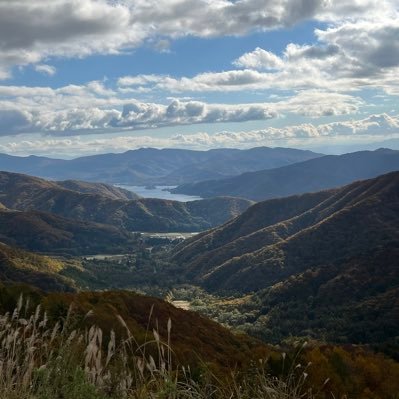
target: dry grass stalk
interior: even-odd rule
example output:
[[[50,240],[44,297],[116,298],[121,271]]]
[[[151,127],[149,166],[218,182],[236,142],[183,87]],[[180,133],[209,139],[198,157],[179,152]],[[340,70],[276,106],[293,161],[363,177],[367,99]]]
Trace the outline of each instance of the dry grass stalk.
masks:
[[[188,367],[173,367],[171,343],[172,321],[168,319],[166,342],[162,339],[157,328],[153,330],[151,339],[148,325],[146,342],[141,345],[137,342],[122,317],[116,316],[126,331],[126,338],[117,340],[116,334],[112,330],[108,341],[104,342],[103,331],[95,325],[84,331],[71,330],[69,325],[74,307],[70,307],[64,322],[50,326],[45,312],[38,306],[30,317],[26,317],[29,312],[29,301],[24,301],[21,297],[13,314],[0,315],[0,397],[10,399],[52,399],[56,397],[62,397],[66,399],[104,399],[108,398],[145,399],[151,398],[178,399],[267,399],[290,399],[313,398],[312,393],[305,390],[308,365],[304,368],[299,365],[289,373],[289,377],[285,381],[268,376],[263,363],[259,364],[254,375],[249,379],[238,378],[237,374],[233,373],[226,383],[210,373],[203,376],[202,380],[194,380]]]

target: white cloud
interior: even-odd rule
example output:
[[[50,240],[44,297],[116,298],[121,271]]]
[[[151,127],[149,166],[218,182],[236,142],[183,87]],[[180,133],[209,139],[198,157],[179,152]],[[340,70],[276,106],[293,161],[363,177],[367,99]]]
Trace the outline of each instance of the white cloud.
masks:
[[[130,0],[0,0],[0,78],[7,77],[11,66],[38,63],[47,57],[82,57],[92,54],[116,54],[126,49],[138,47],[148,40],[161,50],[167,49],[169,40],[188,35],[202,37],[211,37],[229,35],[241,35],[253,32],[292,26],[297,23],[306,20],[321,20],[338,24],[340,21],[370,17],[376,19],[393,15],[397,9],[397,2],[392,0],[303,0]]]
[[[278,117],[284,107],[279,108],[273,103],[239,104],[212,104],[200,101],[172,99],[166,104],[139,101],[134,98],[123,96],[109,88],[102,82],[94,81],[81,86],[75,85],[70,85],[56,89],[45,87],[0,86],[0,136],[32,132],[46,132],[51,134],[74,135],[72,134],[104,132],[119,130],[133,130],[168,126],[207,123],[238,122],[253,120],[266,120]],[[287,109],[293,109],[292,105],[287,105]]]
[[[318,139],[322,138],[357,137],[362,136],[367,137],[391,135],[399,135],[399,115],[391,116],[385,114],[372,115],[362,120],[350,120],[319,125],[307,124],[294,125],[281,128],[276,128],[270,127],[259,130],[232,132],[220,132],[212,135],[207,133],[200,133],[189,135],[178,134],[170,139],[180,146],[190,146],[193,148],[201,147],[205,148],[226,147],[243,147],[263,145],[273,145],[273,142],[282,140],[289,143],[291,140]]]
[[[128,76],[122,77],[118,79],[118,85],[122,87],[126,87],[127,86],[131,87],[138,86],[144,86],[150,84],[158,83],[163,81],[162,80],[167,76],[156,75],[152,74],[154,75],[144,75]]]
[[[292,96],[287,99],[279,101],[275,103],[278,110],[289,111],[296,114],[313,118],[323,116],[332,116],[356,113],[358,110],[364,103],[360,98],[345,94],[330,92],[319,90],[305,90],[300,92],[296,95]]]
[[[112,4],[103,0],[38,0],[33,2],[29,0],[20,0],[6,1],[2,0],[0,4],[0,65],[3,71],[14,65],[25,65],[33,62],[36,63],[47,56],[83,56],[94,53],[108,53],[117,51],[120,45],[130,41],[132,45],[139,43],[142,37],[139,31],[135,32],[134,28],[128,29],[130,22],[130,13],[127,7],[120,4]]]
[[[244,54],[234,62],[235,65],[251,69],[255,72],[265,69],[271,69],[271,60],[274,60],[274,72],[257,74],[258,83],[265,88],[327,88],[338,91],[356,90],[365,87],[380,88],[391,94],[397,93],[399,89],[399,15],[390,18],[367,20],[347,21],[325,29],[318,29],[315,33],[318,39],[318,43],[313,45],[299,45],[292,43],[288,45],[282,57],[258,48],[252,52]],[[242,70],[241,74],[248,74],[248,70]]]
[[[160,137],[145,135],[122,135],[102,138],[89,136],[76,136],[68,138],[32,137],[15,141],[11,139],[7,142],[4,137],[0,144],[0,152],[10,153],[16,155],[26,155],[33,154],[66,157],[108,152],[121,152],[140,147],[175,148],[205,149],[225,147],[234,148],[247,148],[264,145],[273,146],[277,145],[294,146],[308,146],[310,142],[321,144],[326,141],[330,146],[342,138],[347,141],[360,140],[365,141],[388,136],[399,137],[399,115],[377,114],[361,120],[349,120],[319,125],[305,124],[276,128],[269,127],[261,130],[243,131],[232,132],[226,131],[211,134],[204,132],[200,132],[192,134],[177,134],[170,137]]]
[[[346,18],[339,19],[325,28],[315,30],[316,43],[300,45],[290,42],[280,55],[258,47],[253,51],[244,54],[232,62],[237,69],[201,73],[191,77],[176,78],[171,76],[155,75],[141,75],[121,78],[118,82],[122,90],[129,88],[137,92],[156,90],[161,90],[176,93],[243,91],[282,90],[320,90],[344,92],[373,88],[382,90],[391,95],[399,95],[399,12],[391,8],[389,13],[388,2],[382,3],[380,10],[374,1],[365,2],[375,9],[373,14],[370,10],[370,16],[364,15],[360,18],[350,18],[351,12],[355,15],[361,14],[365,9],[360,1],[348,2],[342,1],[338,8],[348,13]]]
[[[261,48],[257,47],[253,52],[244,54],[232,63],[236,66],[240,67],[258,70],[263,70],[261,69],[269,70],[278,69],[282,68],[284,64],[282,59],[276,55],[271,52],[265,50]]]
[[[55,75],[56,71],[56,68],[53,66],[45,64],[39,64],[35,66],[35,70],[38,72],[46,75],[51,76]]]
[[[0,0],[0,79],[5,78],[11,66],[33,64],[36,71],[50,76],[56,72],[55,68],[42,62],[51,62],[51,57],[83,57],[95,53],[116,54],[145,43],[161,51],[167,51],[173,39],[187,35],[206,37],[243,34],[289,26],[308,19],[327,22],[323,27],[315,31],[315,43],[309,44],[289,43],[283,52],[278,54],[258,47],[235,60],[233,64],[237,69],[201,73],[192,77],[178,77],[163,75],[141,75],[120,77],[116,88],[105,81],[95,81],[82,85],[70,85],[56,89],[46,87],[0,86],[0,135],[12,135],[27,132],[41,132],[66,135],[121,130],[129,130],[191,124],[267,120],[291,113],[308,117],[335,116],[355,113],[366,103],[360,99],[362,89],[373,88],[391,95],[399,95],[399,19],[397,0],[127,0]],[[205,101],[175,99],[166,104],[149,101],[159,94],[163,98],[173,95],[180,97],[205,92],[239,92],[248,91],[262,93],[271,89],[275,95],[283,93],[285,97],[271,97],[267,91],[269,102],[262,100],[252,104],[211,104]]]
[[[134,130],[170,126],[209,123],[222,123],[269,120],[289,113],[314,117],[348,114],[356,112],[363,103],[360,99],[351,95],[322,91],[301,91],[289,97],[269,102],[234,104],[217,104],[189,99],[172,99],[166,104],[140,101],[107,87],[105,82],[93,81],[83,85],[70,85],[54,89],[46,87],[0,86],[0,136],[31,132],[46,132],[50,134],[73,135],[84,133],[89,134],[100,132],[104,133],[117,130]],[[156,77],[135,77],[134,82],[153,81]]]

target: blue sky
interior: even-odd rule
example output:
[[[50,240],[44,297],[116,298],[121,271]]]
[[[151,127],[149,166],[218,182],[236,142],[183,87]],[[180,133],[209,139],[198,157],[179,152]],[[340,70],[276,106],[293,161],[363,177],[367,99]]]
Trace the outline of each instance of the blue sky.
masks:
[[[58,71],[50,80],[46,75],[35,71],[35,64],[24,68],[14,67],[12,75],[6,82],[15,85],[62,87],[71,83],[84,85],[87,81],[108,79],[114,83],[120,76],[146,74],[165,74],[177,77],[193,76],[205,71],[212,71],[229,70],[233,60],[257,47],[265,48],[280,55],[295,36],[295,43],[304,44],[310,44],[315,42],[314,29],[320,25],[311,20],[289,28],[281,28],[274,31],[259,32],[242,36],[230,36],[211,38],[200,38],[191,36],[180,38],[170,43],[168,51],[159,51],[149,43],[140,48],[127,50],[122,55],[94,55],[86,58],[58,59],[53,59],[51,63]]]
[[[78,0],[16,0],[12,2],[0,0],[0,152],[18,155],[35,154],[67,158],[101,152],[120,152],[143,146],[203,149],[222,147],[246,148],[260,145],[311,148],[332,152],[359,148],[397,138],[399,134],[399,16],[397,0],[239,0],[235,1],[221,0]]]

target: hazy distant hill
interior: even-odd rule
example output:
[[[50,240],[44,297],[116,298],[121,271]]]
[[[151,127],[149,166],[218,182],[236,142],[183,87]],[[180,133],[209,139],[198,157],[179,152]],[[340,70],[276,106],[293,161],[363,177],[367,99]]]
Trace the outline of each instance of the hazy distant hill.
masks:
[[[162,149],[144,148],[119,154],[106,154],[83,157],[71,160],[63,160],[32,156],[28,157],[14,157],[0,153],[0,170],[22,173],[54,179],[75,179],[87,181],[96,181],[134,185],[147,185],[151,184],[166,185],[172,185],[209,179],[217,179],[241,174],[245,172],[273,168],[299,162],[317,157],[321,155],[310,151],[282,148],[274,148],[260,147],[247,150],[229,149],[218,149],[206,151],[198,151],[178,149]]]
[[[4,154],[0,154],[0,170],[8,171],[18,173],[24,173],[34,175],[39,175],[43,174],[50,175],[52,170],[67,164],[66,161],[61,159],[55,159],[46,157],[34,156],[21,157]]]
[[[256,201],[286,196],[308,192],[313,192],[343,185],[361,179],[371,178],[392,171],[399,170],[399,151],[384,149],[373,151],[365,151],[336,156],[325,156],[279,168],[242,174],[242,175],[226,179],[214,181],[205,181],[193,184],[186,184],[175,188],[172,192],[204,197],[225,196],[234,196],[251,199]]]
[[[311,336],[332,341],[386,344],[396,338],[399,320],[399,172],[394,172],[369,180],[357,182],[339,189],[267,201],[256,204],[239,217],[222,226],[188,240],[175,249],[174,259],[188,279],[216,292],[231,291],[247,293],[255,290],[259,311],[250,322],[254,333],[268,340],[278,341],[289,336]]]
[[[237,216],[249,207],[253,202],[244,199],[232,198],[217,198],[210,200],[193,201],[186,203],[151,198],[137,200],[113,199],[108,195],[84,193],[63,188],[57,183],[30,176],[5,172],[0,172],[0,202],[8,208],[24,211],[39,211],[52,213],[70,219],[108,224],[131,231],[156,231],[160,232],[177,231],[201,231],[221,224],[232,218]]]

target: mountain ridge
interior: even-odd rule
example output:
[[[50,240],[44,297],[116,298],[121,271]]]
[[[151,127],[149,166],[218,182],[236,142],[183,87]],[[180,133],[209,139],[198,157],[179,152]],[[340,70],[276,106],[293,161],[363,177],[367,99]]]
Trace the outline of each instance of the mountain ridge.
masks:
[[[399,323],[399,267],[399,172],[392,172],[375,178],[356,182],[341,188],[257,203],[237,218],[219,227],[203,233],[182,243],[173,250],[172,259],[175,267],[188,283],[196,284],[215,294],[232,294],[252,297],[250,304],[243,304],[243,314],[247,306],[253,306],[253,311],[242,327],[246,332],[270,342],[278,343],[293,336],[339,343],[371,344],[379,350],[392,351],[397,357],[397,327]],[[290,205],[297,203],[294,211]]]
[[[0,239],[3,243],[21,248],[28,251],[50,254],[85,255],[96,253],[113,253],[126,252],[131,247],[137,244],[137,240],[127,231],[110,225],[74,220],[69,219],[48,213],[36,211],[28,211],[0,210]]]
[[[117,154],[113,153],[87,156],[69,160],[54,159],[43,157],[16,157],[0,153],[0,170],[29,174],[51,179],[62,180],[68,179],[132,185],[176,185],[187,182],[198,181],[208,178],[221,178],[250,171],[276,167],[313,158],[322,155],[311,151],[286,148],[256,147],[248,150],[230,149],[214,149],[206,151],[200,151],[180,149],[166,149],[142,148]]]
[[[399,151],[387,149],[380,149],[375,151],[362,151],[340,155],[329,155],[273,169],[246,173],[235,177],[216,181],[207,181],[179,186],[171,191],[175,193],[200,196],[204,198],[223,195],[242,197],[257,201],[269,199],[286,197],[291,195],[318,191],[348,184],[354,181],[373,177],[399,169]]]
[[[284,265],[284,275],[290,272],[287,261],[294,267],[295,261],[291,257],[305,256],[314,262],[323,258],[320,254],[323,250],[329,253],[326,242],[322,237],[328,238],[333,230],[342,231],[334,239],[342,244],[341,251],[348,247],[350,241],[357,247],[366,248],[372,237],[364,233],[366,227],[362,229],[354,216],[359,214],[374,227],[376,223],[381,225],[385,232],[372,232],[376,238],[382,239],[384,233],[398,239],[395,223],[398,217],[395,213],[399,206],[398,194],[399,180],[399,172],[393,172],[374,179],[357,182],[339,189],[285,199],[271,200],[256,204],[237,218],[220,227],[193,238],[184,243],[175,250],[174,258],[181,262],[191,259],[188,268],[192,274],[198,276],[198,270],[202,270],[202,278],[212,286],[216,286],[218,281],[225,287],[236,288],[240,285],[249,290],[262,288],[268,280],[265,276],[253,279],[250,285],[246,279],[236,276],[233,284],[234,272],[238,270],[240,262],[249,270],[255,270],[257,265],[263,262],[272,265],[278,275],[279,265],[282,261]],[[317,204],[304,211],[300,207],[297,215],[288,215],[288,219],[283,217],[274,224],[269,224],[267,218],[264,226],[254,226],[253,230],[246,230],[242,236],[230,236],[229,233],[246,220],[248,214],[254,213],[259,215],[259,220],[264,220],[261,210],[267,215],[273,205],[277,206],[300,199],[307,201],[311,200]],[[312,256],[308,245],[317,247],[318,255]],[[373,214],[367,215],[366,210],[378,213],[373,220]],[[270,284],[276,282],[271,275]],[[348,231],[355,235],[356,239],[352,238]],[[351,247],[348,254],[353,252]],[[291,259],[286,257],[290,253]],[[383,208],[380,203],[386,204]],[[285,252],[288,246],[289,252]],[[206,271],[204,276],[204,266]]]
[[[64,267],[63,262],[52,258],[34,253],[10,246],[0,242],[0,287],[2,282],[7,284],[16,283],[23,283],[30,284],[43,290],[66,291],[74,291],[73,282],[57,273]]]
[[[75,191],[61,187],[55,182],[48,181],[40,178],[8,172],[0,172],[0,201],[6,208],[24,211],[38,211],[52,213],[65,218],[111,225],[131,231],[170,232],[195,232],[216,226],[236,216],[250,206],[253,202],[244,199],[234,198],[218,198],[210,200],[191,201],[186,203],[160,199],[142,198],[134,200],[116,199],[96,193]]]

